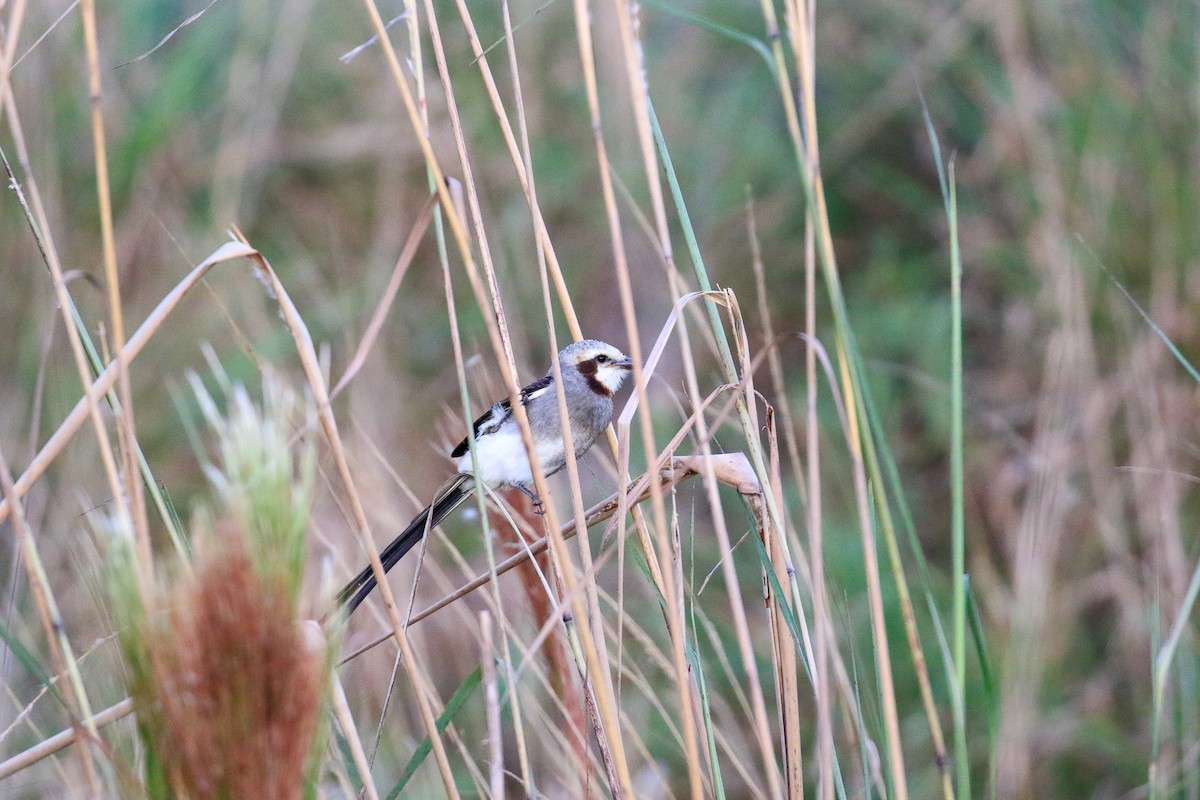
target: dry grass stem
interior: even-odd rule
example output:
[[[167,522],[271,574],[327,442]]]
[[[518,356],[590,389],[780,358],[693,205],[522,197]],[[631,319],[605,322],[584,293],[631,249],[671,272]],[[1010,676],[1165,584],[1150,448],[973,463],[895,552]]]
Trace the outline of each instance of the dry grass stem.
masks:
[[[48,580],[31,531],[27,524],[21,503],[15,492],[8,462],[0,451],[0,487],[14,508],[11,526],[20,551],[39,617],[52,657],[57,674],[66,674],[69,678],[66,684],[66,702],[77,707],[78,713],[72,708],[72,732],[76,739],[86,736],[94,743],[98,742],[98,729],[92,718],[91,707],[71,645],[67,637],[58,605]],[[94,794],[100,791],[97,773],[90,747],[80,748],[79,755],[87,784]]]

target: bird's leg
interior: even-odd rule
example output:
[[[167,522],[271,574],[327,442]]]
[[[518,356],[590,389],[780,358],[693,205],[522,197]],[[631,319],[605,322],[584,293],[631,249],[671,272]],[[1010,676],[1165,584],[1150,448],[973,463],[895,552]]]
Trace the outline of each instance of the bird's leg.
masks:
[[[544,515],[544,507],[540,497],[521,482],[515,482],[511,485],[520,491],[530,498],[533,504],[533,509],[536,514],[540,515]]]

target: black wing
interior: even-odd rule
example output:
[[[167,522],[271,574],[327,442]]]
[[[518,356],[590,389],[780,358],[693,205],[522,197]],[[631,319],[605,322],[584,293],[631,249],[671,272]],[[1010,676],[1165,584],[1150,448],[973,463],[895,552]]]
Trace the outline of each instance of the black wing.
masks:
[[[473,436],[477,439],[481,436],[492,432],[496,429],[511,416],[511,404],[509,399],[505,398],[492,406],[473,423]],[[522,405],[528,405],[533,399],[542,394],[553,384],[553,377],[551,373],[522,388],[520,393]],[[466,454],[469,449],[468,441],[465,437],[454,449],[451,454],[451,458],[459,458]]]

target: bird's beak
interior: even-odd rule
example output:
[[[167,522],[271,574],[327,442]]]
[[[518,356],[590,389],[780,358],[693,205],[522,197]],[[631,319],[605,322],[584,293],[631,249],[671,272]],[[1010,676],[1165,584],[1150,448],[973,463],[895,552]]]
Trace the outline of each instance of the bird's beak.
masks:
[[[626,356],[623,359],[613,362],[613,366],[628,370],[632,370],[633,362],[631,357]]]

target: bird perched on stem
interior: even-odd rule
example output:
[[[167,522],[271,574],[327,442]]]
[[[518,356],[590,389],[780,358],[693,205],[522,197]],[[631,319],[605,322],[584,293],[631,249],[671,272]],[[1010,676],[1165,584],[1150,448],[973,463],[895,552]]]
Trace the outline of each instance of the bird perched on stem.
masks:
[[[477,479],[490,489],[513,487],[529,496],[538,510],[542,503],[533,490],[534,481],[531,465],[508,398],[496,403],[474,422],[472,433],[451,452],[459,472],[444,484],[433,501],[379,554],[385,574],[433,527],[437,525],[472,493]],[[576,459],[582,456],[612,421],[613,394],[620,388],[632,367],[632,360],[612,345],[595,340],[584,340],[565,347],[558,358]],[[552,367],[544,376],[521,389],[519,398],[526,410],[539,463],[546,477],[560,471],[568,462]],[[370,564],[339,593],[338,600],[349,616],[377,585]],[[473,472],[469,438],[474,439],[479,472]]]

